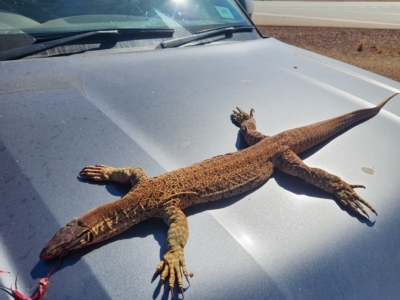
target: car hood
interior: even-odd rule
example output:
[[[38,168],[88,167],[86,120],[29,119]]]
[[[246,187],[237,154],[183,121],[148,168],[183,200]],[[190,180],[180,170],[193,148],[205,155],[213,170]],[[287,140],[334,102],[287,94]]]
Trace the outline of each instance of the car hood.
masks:
[[[140,52],[96,52],[71,56],[2,62],[0,70],[0,184],[1,198],[0,223],[0,269],[11,271],[13,275],[2,275],[0,280],[9,287],[17,271],[20,291],[28,293],[35,280],[46,275],[52,264],[37,259],[41,249],[60,227],[90,209],[124,195],[129,188],[114,183],[96,184],[81,181],[76,175],[84,166],[100,163],[113,166],[139,166],[152,176],[245,147],[238,130],[230,121],[230,112],[237,106],[247,111],[254,107],[258,130],[269,136],[287,129],[312,123],[376,104],[400,89],[400,83],[331,59],[291,46],[271,38],[256,41]],[[189,299],[339,299],[392,298],[399,294],[400,261],[399,204],[400,96],[395,96],[377,116],[300,155],[307,164],[327,170],[352,184],[363,184],[368,188],[357,192],[377,209],[379,216],[372,216],[370,221],[352,215],[338,206],[333,197],[302,181],[276,171],[268,182],[251,193],[186,209],[191,234],[185,250],[187,268],[195,274],[185,295]],[[167,299],[169,291],[151,278],[164,252],[167,226],[159,219],[149,219],[115,238],[70,254],[50,280],[48,299],[64,297],[75,299]]]

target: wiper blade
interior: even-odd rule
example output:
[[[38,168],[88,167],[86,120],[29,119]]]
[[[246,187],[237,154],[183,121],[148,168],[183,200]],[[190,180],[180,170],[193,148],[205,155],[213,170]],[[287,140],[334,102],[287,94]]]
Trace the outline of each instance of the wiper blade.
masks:
[[[103,29],[99,29],[102,31],[110,31],[117,30],[121,37],[126,38],[124,37],[131,38],[129,37],[140,38],[165,38],[172,37],[176,29],[170,28],[133,28],[121,27],[123,28]],[[77,32],[69,32],[36,32],[33,34],[31,34],[36,40],[37,43],[43,41],[43,42],[51,40],[59,39],[69,37],[76,36]],[[87,30],[80,33],[92,32],[94,30]]]
[[[252,25],[238,25],[234,26],[226,26],[210,28],[202,30],[196,32],[196,34],[204,33],[213,31],[218,30],[230,28],[234,27],[233,28],[237,31],[251,31],[256,28]]]
[[[247,25],[243,26],[235,26],[225,27],[210,29],[199,31],[195,34],[191,36],[169,40],[161,43],[156,48],[173,48],[181,46],[200,39],[208,38],[220,35],[230,35],[235,32],[246,31],[251,31],[256,28],[251,25]]]
[[[48,49],[56,47],[69,42],[91,36],[104,34],[106,35],[110,34],[111,35],[121,35],[117,30],[108,30],[104,31],[93,31],[64,38],[54,40],[46,42],[25,46],[3,51],[0,52],[0,61],[2,61],[20,58],[28,56]]]

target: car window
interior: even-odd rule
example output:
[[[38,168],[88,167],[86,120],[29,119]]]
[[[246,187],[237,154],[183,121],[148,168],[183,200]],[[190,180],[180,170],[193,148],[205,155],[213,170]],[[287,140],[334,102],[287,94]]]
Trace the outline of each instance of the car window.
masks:
[[[201,32],[203,36],[193,39],[197,43],[181,42],[173,44],[180,46],[189,46],[221,42],[228,42],[241,41],[261,38],[260,34],[254,28],[251,22],[242,10],[237,1],[233,0],[87,0],[0,0],[0,60],[6,60],[22,58],[32,56],[43,56],[62,55],[100,50],[102,51],[123,49],[148,50],[159,48],[162,43],[169,40],[190,37]],[[211,31],[215,29],[220,29],[207,35],[204,31]],[[224,31],[220,30],[227,27],[235,27]],[[49,41],[55,41],[50,46]]]
[[[0,29],[7,30],[14,28],[34,36],[43,32],[62,31],[79,31],[130,28],[170,28],[171,24],[184,27],[193,32],[209,27],[232,24],[237,25],[249,23],[237,4],[234,0],[113,0],[105,1],[91,0],[87,1],[75,0],[60,0],[56,1],[50,0],[35,0],[31,1],[17,0],[0,0]],[[168,24],[164,21],[166,17],[177,22]]]

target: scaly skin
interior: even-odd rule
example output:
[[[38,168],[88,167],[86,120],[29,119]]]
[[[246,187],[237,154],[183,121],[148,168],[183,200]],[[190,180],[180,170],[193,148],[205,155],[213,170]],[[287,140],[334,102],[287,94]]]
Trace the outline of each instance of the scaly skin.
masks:
[[[114,181],[132,185],[131,191],[122,198],[93,209],[72,221],[58,231],[42,250],[39,258],[46,260],[67,255],[70,251],[84,247],[110,238],[121,233],[136,224],[151,217],[162,217],[169,227],[167,235],[167,251],[156,269],[161,274],[160,278],[164,282],[169,276],[169,285],[171,292],[176,281],[181,291],[183,287],[181,268],[186,279],[189,274],[186,269],[184,257],[184,249],[189,233],[186,217],[182,211],[189,206],[233,196],[250,190],[266,182],[272,174],[275,167],[286,173],[299,177],[328,192],[334,194],[343,205],[347,206],[350,211],[367,215],[365,207],[377,214],[374,208],[355,193],[354,188],[364,186],[348,184],[338,177],[320,169],[309,167],[296,155],[335,135],[357,122],[377,114],[386,103],[397,94],[393,94],[375,107],[356,111],[331,119],[310,125],[285,131],[274,136],[265,136],[257,131],[253,111],[248,114],[239,109],[232,114],[232,120],[240,126],[242,134],[250,147],[240,151],[218,156],[156,177],[148,178],[142,169],[135,167],[115,168],[103,165],[87,166],[80,172],[80,176],[97,181]]]

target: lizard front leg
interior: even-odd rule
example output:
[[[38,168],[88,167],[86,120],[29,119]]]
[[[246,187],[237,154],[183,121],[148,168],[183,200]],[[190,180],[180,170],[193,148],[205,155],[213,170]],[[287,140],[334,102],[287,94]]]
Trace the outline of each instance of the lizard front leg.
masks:
[[[169,276],[168,283],[173,299],[173,290],[175,282],[176,281],[181,292],[183,295],[182,271],[188,281],[189,272],[187,271],[184,256],[184,247],[187,241],[189,233],[188,225],[186,217],[182,211],[178,206],[179,200],[172,200],[164,209],[163,218],[169,227],[167,235],[167,249],[162,261],[158,265],[155,272],[161,272],[160,278],[163,282]]]
[[[130,167],[116,168],[104,165],[98,164],[94,166],[88,166],[82,169],[79,174],[81,177],[88,178],[95,181],[112,181],[121,183],[126,184],[131,183],[133,187],[141,180],[147,178],[145,171],[138,167]]]
[[[256,122],[253,116],[254,111],[255,110],[251,109],[250,114],[248,114],[239,108],[237,106],[237,110],[233,110],[233,114],[231,116],[232,121],[238,125],[242,134],[249,146],[251,146],[257,143],[263,139],[267,137],[263,134],[257,131],[256,128]]]
[[[324,190],[335,195],[340,202],[354,212],[360,213],[360,211],[368,217],[369,217],[363,206],[368,207],[371,211],[377,215],[377,213],[373,207],[366,201],[359,196],[354,190],[354,188],[366,188],[361,185],[351,185],[347,183],[340,178],[323,170],[316,168],[312,168],[308,166],[291,150],[286,150],[280,155],[274,158],[273,161],[276,167],[286,173],[299,177]]]

